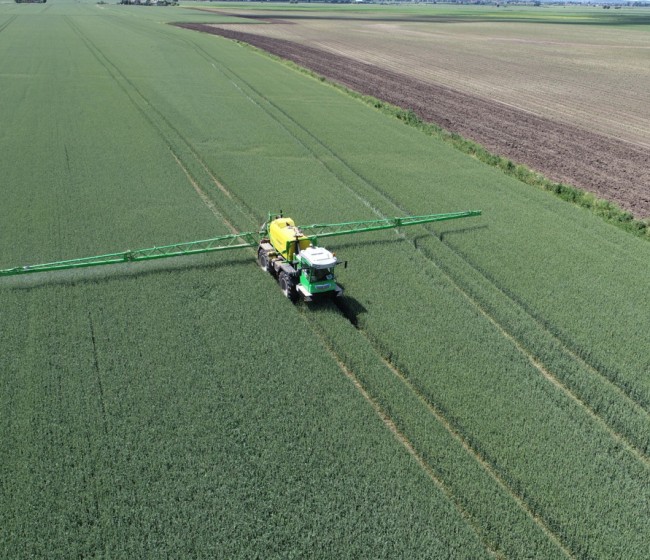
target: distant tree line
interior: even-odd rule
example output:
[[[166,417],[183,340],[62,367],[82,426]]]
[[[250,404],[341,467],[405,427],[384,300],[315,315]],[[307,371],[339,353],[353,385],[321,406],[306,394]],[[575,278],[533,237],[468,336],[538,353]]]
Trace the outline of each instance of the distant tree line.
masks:
[[[46,3],[47,0],[15,0],[16,3]]]

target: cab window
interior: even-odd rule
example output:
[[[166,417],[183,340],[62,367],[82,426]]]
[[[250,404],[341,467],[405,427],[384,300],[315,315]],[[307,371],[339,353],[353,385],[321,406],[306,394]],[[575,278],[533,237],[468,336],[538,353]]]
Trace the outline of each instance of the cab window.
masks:
[[[312,272],[311,276],[311,280],[312,282],[325,280],[331,273],[331,269],[314,269]]]

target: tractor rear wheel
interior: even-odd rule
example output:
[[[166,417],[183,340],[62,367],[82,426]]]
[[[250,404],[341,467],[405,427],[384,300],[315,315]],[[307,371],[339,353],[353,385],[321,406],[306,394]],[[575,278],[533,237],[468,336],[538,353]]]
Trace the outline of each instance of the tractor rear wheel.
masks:
[[[270,270],[268,254],[264,249],[260,248],[258,251],[258,262],[260,267],[266,272],[270,272]]]
[[[297,292],[295,283],[294,279],[285,272],[281,272],[279,278],[279,282],[281,290],[283,293],[290,301],[295,302],[297,298]]]

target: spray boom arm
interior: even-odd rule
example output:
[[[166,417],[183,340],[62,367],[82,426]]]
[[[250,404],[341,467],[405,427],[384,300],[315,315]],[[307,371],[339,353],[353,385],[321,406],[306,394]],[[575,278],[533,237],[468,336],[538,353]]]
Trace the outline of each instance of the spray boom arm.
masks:
[[[141,261],[228,250],[256,247],[266,232],[247,232],[216,237],[211,239],[181,243],[157,247],[120,252],[47,263],[23,266],[0,270],[0,277],[41,272]],[[481,215],[481,211],[465,211],[452,213],[390,218],[385,219],[333,224],[316,224],[299,227],[300,231],[315,244],[321,238],[380,230],[475,216]]]
[[[318,239],[328,237],[381,230],[428,223],[481,215],[481,211],[464,211],[452,213],[389,218],[378,220],[351,222],[335,224],[317,224],[299,227],[305,237],[309,238],[315,245]]]

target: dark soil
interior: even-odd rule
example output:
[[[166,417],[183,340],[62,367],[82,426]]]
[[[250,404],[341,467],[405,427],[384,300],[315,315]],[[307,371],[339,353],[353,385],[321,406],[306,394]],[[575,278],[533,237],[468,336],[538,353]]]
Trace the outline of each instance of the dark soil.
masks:
[[[296,63],[356,91],[413,111],[423,120],[431,122],[483,145],[490,151],[532,168],[552,180],[572,185],[591,192],[604,199],[612,201],[638,218],[650,217],[650,150],[627,142],[532,114],[486,98],[463,93],[448,87],[430,84],[393,71],[283,39],[270,38],[202,24],[182,23],[181,27],[214,34],[244,42]]]

